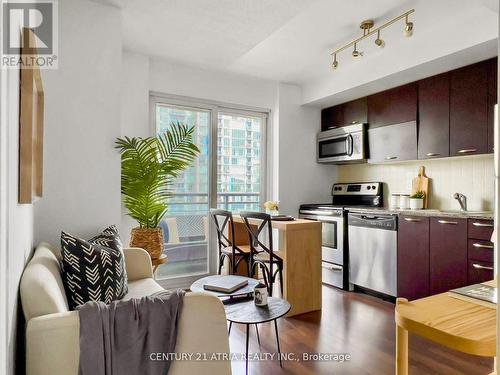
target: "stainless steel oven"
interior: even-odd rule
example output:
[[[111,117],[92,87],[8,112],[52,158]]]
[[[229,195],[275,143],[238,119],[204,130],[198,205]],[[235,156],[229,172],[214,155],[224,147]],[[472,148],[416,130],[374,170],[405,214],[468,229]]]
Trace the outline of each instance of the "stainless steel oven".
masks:
[[[310,220],[318,221],[322,223],[322,279],[323,283],[335,286],[339,288],[347,288],[348,283],[347,254],[344,252],[346,243],[346,227],[345,223],[346,217],[342,208],[323,207],[308,207],[308,205],[302,205],[299,211],[299,218]]]
[[[331,203],[313,204],[301,204],[299,210],[299,218],[318,221],[322,223],[322,279],[323,283],[331,285],[347,290],[352,290],[352,284],[349,279],[349,247],[347,217],[348,210],[357,207],[371,208],[383,206],[383,186],[381,182],[366,182],[364,183],[337,183],[333,185],[331,190],[332,198]]]
[[[365,159],[365,124],[356,124],[320,132],[317,136],[317,161],[320,163],[331,163],[342,164],[367,161]]]

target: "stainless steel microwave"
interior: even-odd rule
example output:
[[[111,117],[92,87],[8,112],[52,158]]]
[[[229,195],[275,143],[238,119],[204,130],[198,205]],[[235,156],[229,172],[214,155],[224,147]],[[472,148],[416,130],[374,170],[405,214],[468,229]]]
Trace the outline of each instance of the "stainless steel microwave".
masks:
[[[365,124],[356,124],[320,132],[317,136],[317,159],[318,163],[334,163],[338,164],[351,163],[361,163],[366,161],[365,156]]]

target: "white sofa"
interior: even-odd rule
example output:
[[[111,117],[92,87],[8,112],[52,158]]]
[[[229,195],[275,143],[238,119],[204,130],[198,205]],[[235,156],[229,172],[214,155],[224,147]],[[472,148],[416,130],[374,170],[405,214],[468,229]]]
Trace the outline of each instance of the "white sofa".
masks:
[[[20,288],[22,305],[27,324],[26,329],[26,366],[28,375],[77,375],[79,362],[79,317],[77,311],[69,311],[60,271],[58,250],[43,242],[37,248],[22,277]],[[229,353],[229,345],[224,308],[218,299],[210,295],[199,293],[187,293],[184,299],[184,304],[179,323],[176,352],[181,353]],[[161,286],[153,280],[151,261],[147,252],[138,248],[124,249],[129,291],[125,299],[144,296],[162,290]],[[173,361],[168,375],[220,375],[231,374],[230,361]]]

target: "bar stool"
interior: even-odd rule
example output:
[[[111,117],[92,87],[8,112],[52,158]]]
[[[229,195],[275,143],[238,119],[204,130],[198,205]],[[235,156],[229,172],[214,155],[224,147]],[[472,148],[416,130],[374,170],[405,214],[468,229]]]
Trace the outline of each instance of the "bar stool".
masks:
[[[235,234],[233,218],[232,213],[229,211],[217,209],[210,209],[210,213],[215,223],[217,234],[219,261],[218,274],[221,274],[223,264],[226,257],[229,259],[229,273],[233,274],[237,271],[239,264],[244,260],[247,264],[247,274],[250,278],[251,271],[250,266],[251,251],[249,246],[237,246],[234,244]],[[226,236],[226,228],[228,234]]]
[[[264,281],[268,289],[269,295],[272,296],[273,288],[277,275],[279,278],[281,295],[283,296],[283,277],[284,251],[274,251],[273,246],[272,227],[271,216],[267,214],[258,212],[241,212],[240,215],[244,222],[249,235],[251,252],[250,261],[251,275],[255,274],[255,268],[260,266],[263,273]],[[269,245],[264,244],[259,238],[261,233],[265,234],[267,230],[268,241]],[[252,224],[249,220],[256,220],[261,222],[258,224]]]

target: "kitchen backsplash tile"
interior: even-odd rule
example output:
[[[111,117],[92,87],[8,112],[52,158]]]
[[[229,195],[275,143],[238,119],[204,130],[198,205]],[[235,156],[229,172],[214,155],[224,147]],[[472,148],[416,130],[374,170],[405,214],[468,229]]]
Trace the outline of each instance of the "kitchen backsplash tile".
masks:
[[[384,203],[388,205],[390,193],[410,193],[412,179],[417,176],[419,166],[425,166],[426,174],[430,179],[429,208],[433,209],[450,210],[459,209],[458,202],[453,199],[453,193],[458,192],[467,195],[468,210],[493,210],[494,202],[494,164],[492,155],[482,155],[471,157],[462,157],[383,164],[371,164],[343,165],[339,166],[337,176],[338,182],[357,182],[380,181],[385,182]]]

